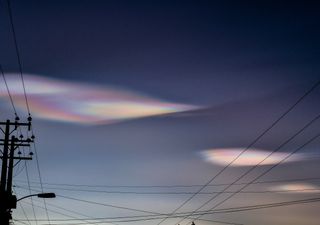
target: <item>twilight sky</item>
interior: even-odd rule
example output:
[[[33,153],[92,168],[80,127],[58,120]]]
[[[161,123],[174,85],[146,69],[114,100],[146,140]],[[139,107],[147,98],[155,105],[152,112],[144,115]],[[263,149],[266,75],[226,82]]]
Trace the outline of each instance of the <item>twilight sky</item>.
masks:
[[[53,191],[58,195],[56,199],[47,200],[49,223],[42,199],[33,198],[33,208],[30,199],[23,200],[14,212],[15,224],[43,225],[48,224],[109,224],[104,220],[95,220],[91,218],[148,215],[131,209],[160,213],[171,213],[219,172],[314,85],[320,78],[320,14],[320,4],[315,1],[295,1],[288,3],[276,1],[164,1],[88,1],[32,1],[12,0],[11,4],[30,108],[32,114],[37,149],[44,191]],[[291,141],[282,146],[287,140],[320,114],[320,87],[317,87],[265,135],[199,194],[177,212],[192,212],[225,188],[222,184],[230,184],[255,165],[261,164],[236,183],[250,182],[319,133],[320,119],[315,121]],[[221,209],[299,200],[320,197],[320,165],[319,137],[263,176],[259,180],[217,207]],[[211,221],[219,221],[231,224],[262,225],[318,225],[320,202],[280,207],[238,212],[205,215],[194,221],[198,225],[223,224]],[[6,1],[0,0],[0,60],[16,107],[21,118],[26,118],[27,114],[11,30]],[[15,190],[18,198],[28,194],[27,170],[33,194],[40,190],[39,177],[35,158],[26,165],[21,161],[15,168]],[[0,77],[0,120],[13,119],[14,115],[2,77]],[[199,210],[209,210],[245,185],[230,187]],[[117,225],[159,225],[161,219],[141,221],[112,221]],[[175,225],[181,218],[169,218],[160,224]],[[193,220],[187,219],[179,224],[186,225]],[[275,154],[264,160],[275,149]]]

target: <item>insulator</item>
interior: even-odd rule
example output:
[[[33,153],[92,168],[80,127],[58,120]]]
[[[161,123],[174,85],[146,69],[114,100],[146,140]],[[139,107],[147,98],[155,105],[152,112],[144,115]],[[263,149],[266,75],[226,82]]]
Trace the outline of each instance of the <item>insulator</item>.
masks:
[[[24,136],[22,134],[18,137],[20,137],[21,140]]]
[[[35,136],[33,135],[32,134],[31,139],[35,139]]]
[[[27,120],[30,122],[32,121],[32,117],[30,115]]]
[[[17,115],[15,118],[16,121],[19,121],[20,119]]]
[[[35,154],[32,152],[30,152],[29,155],[32,156]]]
[[[18,155],[21,155],[22,154],[21,151],[18,151]]]

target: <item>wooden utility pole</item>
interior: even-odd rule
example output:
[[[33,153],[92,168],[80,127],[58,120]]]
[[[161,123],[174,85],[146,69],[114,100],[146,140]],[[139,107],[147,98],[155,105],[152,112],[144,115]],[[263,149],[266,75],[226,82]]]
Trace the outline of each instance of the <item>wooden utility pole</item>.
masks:
[[[15,150],[19,148],[17,147],[24,146],[30,147],[30,143],[33,142],[34,137],[25,139],[21,134],[19,139],[12,135],[10,139],[10,135],[19,128],[20,129],[27,127],[29,132],[31,128],[31,117],[29,117],[27,123],[20,123],[18,118],[14,121],[7,120],[6,122],[0,122],[0,126],[1,130],[4,134],[4,139],[0,139],[0,146],[3,146],[2,156],[0,156],[2,163],[1,175],[0,188],[0,225],[9,225],[12,218],[11,214],[12,210],[16,208],[17,203],[17,199],[15,195],[13,195],[12,188],[13,169],[14,165],[14,160],[31,160],[33,157],[20,157],[21,152],[18,153],[18,156],[15,155]]]

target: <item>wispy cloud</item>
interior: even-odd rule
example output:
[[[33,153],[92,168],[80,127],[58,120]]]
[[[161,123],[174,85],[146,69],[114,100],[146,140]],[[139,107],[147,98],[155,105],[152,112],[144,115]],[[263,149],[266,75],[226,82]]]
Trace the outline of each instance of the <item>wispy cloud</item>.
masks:
[[[276,191],[288,193],[319,193],[320,191],[319,187],[315,185],[306,183],[293,183],[289,184],[285,184],[272,187],[268,188],[272,191]]]
[[[25,75],[24,78],[30,107],[34,116],[49,120],[87,124],[106,124],[131,119],[168,114],[196,109],[197,107],[185,104],[180,104],[161,100],[128,90],[80,83],[66,81],[31,75]],[[7,81],[12,95],[17,107],[21,110],[25,110],[26,106],[24,101],[23,90],[20,77],[15,74],[7,75]],[[7,93],[5,88],[0,88],[0,97],[7,99]]]
[[[279,162],[289,154],[289,153],[280,152],[274,153],[270,156],[270,151],[254,149],[250,149],[245,151],[245,153],[241,154],[245,149],[243,148],[223,148],[219,149],[213,149],[205,150],[201,152],[201,156],[207,161],[215,164],[222,165],[227,165],[235,159],[231,166],[253,166],[257,164],[262,165],[270,165],[275,164]],[[306,156],[303,154],[295,154],[286,159],[284,163],[302,160],[306,159]]]

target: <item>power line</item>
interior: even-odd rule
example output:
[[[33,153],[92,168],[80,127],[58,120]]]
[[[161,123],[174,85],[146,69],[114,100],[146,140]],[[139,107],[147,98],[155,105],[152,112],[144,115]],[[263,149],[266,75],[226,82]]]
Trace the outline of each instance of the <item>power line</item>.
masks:
[[[18,116],[17,113],[13,100],[10,90],[8,86],[4,72],[2,67],[0,63],[0,68],[1,72],[6,88],[11,104],[14,111],[14,113],[16,117]]]
[[[143,192],[123,191],[108,191],[98,190],[78,189],[72,189],[52,187],[48,187],[45,189],[54,190],[59,190],[77,192],[90,192],[94,193],[115,194],[125,194],[146,195],[188,195],[196,193],[194,192]],[[279,190],[259,191],[243,191],[240,193],[248,194],[252,194],[273,193],[290,193],[299,192],[316,191],[320,191],[320,188],[302,188],[304,189],[290,190]],[[200,195],[209,195],[221,193],[234,193],[237,191],[210,191],[206,192],[202,192],[198,193]],[[16,185],[15,187],[20,188],[25,188],[25,186]],[[35,188],[37,187],[33,187],[31,188]]]
[[[190,201],[199,193],[205,188],[212,182],[221,174],[228,168],[246,152],[268,132],[280,121],[290,112],[306,97],[315,89],[320,85],[320,80],[319,80],[291,106],[277,119],[266,129],[257,137],[244,149],[230,162],[215,175],[206,183],[194,194],[191,196],[181,204],[174,210],[171,212],[173,213],[177,212],[180,209],[186,204]],[[159,225],[167,219],[164,219],[157,224],[158,225]]]
[[[262,209],[295,205],[320,202],[320,197],[315,197],[317,198],[312,198],[304,199],[289,201],[277,202],[273,203],[261,204],[245,206],[234,207],[218,209],[212,210],[213,209],[208,210],[198,211],[193,215],[207,215],[221,213],[233,213],[238,212],[255,210]],[[192,212],[180,212],[173,215],[169,214],[150,215],[142,216],[133,216],[111,217],[89,218],[83,218],[79,220],[86,220],[91,221],[94,223],[100,223],[117,222],[121,223],[122,222],[129,222],[138,221],[155,220],[160,219],[165,216],[170,216],[170,218],[175,218],[182,217],[187,215],[191,215]],[[74,221],[74,219],[51,219],[51,221],[58,222],[63,222]],[[48,221],[47,220],[41,219],[37,219],[38,222]],[[96,220],[107,220],[105,221],[95,221]],[[23,219],[19,219],[20,221],[24,221]],[[33,221],[35,220],[30,220]]]
[[[15,222],[17,222],[24,225],[28,225],[28,223],[14,219],[12,220]],[[29,225],[30,225],[30,224],[29,223]]]
[[[163,215],[167,216],[171,214],[156,213],[158,212],[156,212],[143,210],[132,208],[119,206],[103,203],[92,201],[82,199],[66,196],[60,195],[56,195],[59,197],[60,197],[64,198],[81,202],[97,205],[109,207],[121,209],[132,211],[147,213],[153,215],[151,216],[158,215],[159,216]],[[16,188],[19,188],[26,189],[20,186]],[[34,191],[38,191],[33,189],[32,189]],[[137,216],[140,217],[144,217],[142,216]],[[53,218],[52,221],[55,221]]]
[[[19,50],[17,41],[17,37],[13,20],[12,10],[10,2],[10,0],[7,0],[7,5],[9,16],[11,28],[13,36],[14,44],[18,62],[20,75],[22,83],[24,95],[25,100],[27,109],[29,116],[31,115],[26,91],[24,79],[22,67],[22,64]]]
[[[200,220],[208,222],[221,224],[232,225],[245,225],[241,223],[235,223],[223,221],[215,220],[204,219],[200,219]],[[127,222],[136,222],[140,221],[155,220],[159,218],[146,218],[148,219],[136,220],[119,221],[120,223]],[[83,224],[84,225],[89,222],[83,221],[86,223],[81,222],[80,224],[79,222],[77,223],[72,222],[72,224],[70,222],[68,223],[60,223],[58,224],[64,225],[79,225]],[[95,221],[91,222],[88,223],[92,224],[109,224],[112,222],[102,221]],[[176,217],[178,216],[174,217],[172,218],[178,218]],[[20,219],[19,221],[21,221]],[[76,219],[75,221],[77,221]],[[57,223],[56,225],[58,225]]]
[[[62,213],[58,211],[50,209],[48,209],[44,207],[38,205],[34,205],[37,207],[43,209],[43,210],[52,212],[66,217],[71,218],[73,219],[71,220],[81,221],[85,221],[86,223],[93,224],[92,222],[87,220],[83,220],[82,218],[77,217],[64,213]],[[45,220],[49,222],[51,221],[47,220]],[[112,223],[107,223],[110,224],[114,224]],[[66,211],[65,208],[64,211]],[[70,211],[69,209],[68,211]]]
[[[43,194],[44,191],[42,181],[41,173],[39,163],[38,157],[37,150],[35,142],[33,142],[33,146],[34,148],[37,168],[40,184],[41,190]],[[46,215],[49,222],[50,225],[50,219],[47,208],[46,201],[44,198],[43,200],[45,208]],[[32,135],[34,136],[33,132],[33,128],[32,131]]]
[[[23,90],[24,96],[28,113],[29,115],[28,120],[31,121],[31,115],[28,100],[23,73],[21,56],[20,55],[15,28],[13,19],[13,15],[10,0],[7,0],[7,6],[10,22],[13,37],[15,49],[16,54],[19,67],[19,69]],[[43,192],[42,181],[39,166],[38,156],[37,155],[35,143],[33,141],[36,155],[36,159],[38,172],[42,190]],[[8,85],[7,85],[3,71],[2,72],[3,78],[4,78],[8,93],[9,94],[11,103],[14,109],[15,114],[17,115],[16,109],[15,109],[12,98],[9,91]],[[27,174],[28,184],[30,188],[29,178]],[[48,218],[48,222],[49,220],[49,216],[47,211],[46,209],[46,214]],[[44,201],[45,209],[46,207],[47,209],[45,199]],[[33,134],[33,127],[32,129],[32,136]],[[35,216],[34,207],[33,209],[34,214]],[[25,163],[26,169],[27,172],[27,167]]]
[[[31,225],[31,224],[27,215],[20,201],[18,203],[22,211],[24,216],[25,216],[26,220],[27,221],[29,225]],[[13,191],[16,193],[15,189],[13,187]]]
[[[28,183],[28,188],[30,196],[32,193],[31,194],[31,189],[29,180],[28,167],[26,161],[25,162],[25,167],[26,175]],[[32,209],[35,220],[36,220],[36,216],[34,206],[33,200],[34,199],[30,198]],[[36,224],[37,225],[37,221]]]
[[[57,205],[51,203],[47,203],[47,205],[58,209],[63,210],[63,211],[72,213],[76,215],[85,216],[83,217],[93,218],[85,214],[77,212],[78,211],[68,209]],[[86,221],[87,223],[91,223],[90,221]],[[110,223],[116,225],[118,224]],[[48,210],[50,211],[49,208]],[[79,219],[78,217],[77,219]]]
[[[26,173],[24,174],[26,175],[28,188],[26,189],[30,192],[28,193],[31,194],[31,187],[30,183],[29,172],[28,168],[27,163],[28,162],[24,161],[24,168]],[[35,211],[33,199],[32,198],[30,199],[32,208],[33,215],[36,221],[36,219],[37,219]],[[21,128],[20,126],[18,131],[17,129],[18,134],[21,134],[18,136],[23,136],[23,133]],[[23,152],[24,157],[25,155],[25,148],[26,147],[22,146]],[[20,205],[23,210],[22,206],[23,207],[20,203]],[[22,169],[21,172],[23,171]],[[37,222],[36,223],[37,225]]]
[[[48,186],[61,186],[78,187],[82,187],[103,188],[143,188],[141,189],[150,188],[189,188],[202,186],[204,186],[199,184],[185,185],[98,185],[80,184],[58,183],[51,183],[43,182],[43,184],[49,188]],[[257,184],[276,183],[289,182],[310,181],[315,181],[320,180],[320,177],[312,177],[308,178],[286,179],[259,181],[252,183],[253,184]],[[231,183],[221,183],[219,184],[209,184],[208,187],[213,187],[226,186],[230,184]],[[233,184],[234,185],[243,185],[248,183],[246,182],[242,182]],[[30,182],[30,183],[37,184],[39,184],[39,182],[31,181]],[[25,181],[19,180],[15,182],[25,183]]]
[[[21,167],[22,168],[18,167],[17,171],[14,176],[15,177],[19,176],[23,171],[25,169],[25,165],[21,165],[23,166]],[[20,164],[17,165],[21,166],[20,165]],[[17,162],[19,163],[19,161]]]
[[[216,195],[215,195],[208,200],[194,211],[195,212],[214,200],[214,199],[222,194],[230,187],[235,183],[239,181],[248,174],[255,169],[271,156],[273,154],[281,149],[287,144],[300,134],[306,129],[310,126],[316,121],[320,118],[320,114],[319,114],[300,129],[285,141],[281,144],[274,150],[271,152],[258,163],[249,169],[235,180],[235,181],[224,188],[221,193],[219,193]],[[176,225],[184,220],[184,218],[177,223],[176,224]],[[236,192],[231,195],[232,197],[235,193],[239,193],[237,192]],[[251,183],[247,184],[245,185],[247,186]]]
[[[108,207],[120,209],[131,211],[146,213],[154,215],[159,215],[159,213],[145,210],[137,209],[128,207],[120,206],[115,205],[111,204],[102,203],[88,200],[81,199],[73,197],[61,195],[56,195],[59,197],[60,197],[71,200],[85,203],[97,205]],[[34,189],[31,190],[38,192],[38,190]],[[27,188],[20,187],[20,188],[25,189]]]
[[[18,63],[19,67],[19,70],[22,84],[24,96],[26,104],[27,109],[29,116],[28,120],[31,121],[31,116],[30,109],[27,96],[25,84],[22,67],[22,63],[18,45],[16,32],[13,20],[13,16],[12,11],[10,0],[7,0],[7,6],[10,22],[13,39]],[[1,71],[6,87],[14,112],[16,116],[16,120],[19,120],[16,109],[14,105],[13,99],[10,92],[4,73],[1,66]],[[29,179],[27,164],[25,163],[26,174],[29,188],[30,188],[30,184]],[[31,198],[32,207],[34,216],[36,219],[36,216],[33,204],[33,200]],[[31,190],[29,190],[30,192],[31,194]]]
[[[146,213],[156,214],[154,215],[160,214],[155,212],[145,210],[130,208],[128,207],[118,206],[110,204],[101,203],[93,201],[85,200],[72,197],[60,195],[56,195],[63,198],[72,200],[86,203],[98,205],[109,207],[120,209],[139,212]]]
[[[245,225],[243,224],[238,223],[234,223],[223,221],[213,220],[205,219],[200,219],[203,221],[216,223],[233,225]]]
[[[274,168],[278,166],[283,162],[293,155],[294,154],[302,149],[309,144],[315,140],[320,137],[320,133],[310,139],[305,143],[285,157],[280,161],[276,164],[271,167],[261,174],[252,180],[252,182],[257,180],[269,172]],[[250,183],[248,183],[237,191],[229,196],[225,199],[214,206],[210,209],[212,210],[214,209],[228,200],[250,185]],[[202,206],[197,209],[199,209],[203,207],[205,205],[203,204]]]

